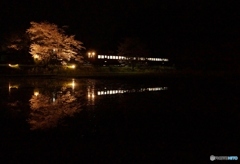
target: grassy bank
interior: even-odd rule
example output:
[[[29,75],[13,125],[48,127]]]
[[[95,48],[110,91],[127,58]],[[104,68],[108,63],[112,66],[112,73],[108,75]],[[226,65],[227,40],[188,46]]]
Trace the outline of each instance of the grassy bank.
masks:
[[[34,76],[38,77],[39,76],[53,76],[76,77],[92,77],[96,78],[100,77],[104,78],[111,77],[142,77],[146,78],[151,77],[177,77],[200,76],[206,77],[211,76],[218,76],[222,77],[235,76],[240,76],[240,71],[214,71],[190,70],[184,69],[186,70],[178,70],[172,67],[162,66],[151,66],[139,67],[135,67],[133,71],[131,67],[124,67],[110,66],[106,67],[94,66],[79,66],[74,69],[60,66],[49,66],[48,68],[40,67],[28,67],[20,66],[19,68],[1,67],[0,76],[4,77],[9,76],[25,76],[29,77]]]

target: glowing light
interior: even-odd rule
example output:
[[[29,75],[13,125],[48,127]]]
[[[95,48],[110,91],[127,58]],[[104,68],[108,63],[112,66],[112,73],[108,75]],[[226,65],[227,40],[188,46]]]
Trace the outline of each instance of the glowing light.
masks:
[[[17,64],[9,64],[9,67],[16,68],[20,66]]]
[[[95,56],[95,52],[88,52],[88,58],[93,58]]]
[[[39,95],[39,91],[34,91],[34,95],[37,96]]]
[[[72,64],[74,65],[71,65],[67,66],[67,68],[74,69],[76,68],[76,65]]]
[[[35,59],[39,59],[39,55],[35,54],[37,55],[33,55],[34,60]]]
[[[9,82],[9,91],[10,93],[11,89],[18,89],[19,86],[17,85],[11,85]]]
[[[72,85],[71,83],[72,86],[73,91],[75,88],[75,81],[76,80],[72,79]]]

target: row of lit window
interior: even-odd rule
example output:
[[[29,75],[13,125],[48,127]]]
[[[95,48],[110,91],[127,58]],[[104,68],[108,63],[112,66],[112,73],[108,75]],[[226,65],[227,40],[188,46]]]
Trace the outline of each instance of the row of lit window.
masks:
[[[168,61],[168,59],[164,58],[147,58],[147,60],[152,61]]]
[[[98,59],[111,59],[126,60],[127,58],[128,57],[120,56],[113,56],[109,55],[111,56],[105,55],[98,55]],[[139,57],[138,60],[142,60],[157,61],[168,61],[168,59],[164,58],[149,58]],[[136,60],[137,58],[138,57],[133,57],[133,60]]]
[[[115,59],[122,60],[126,60],[126,57],[122,56],[114,56],[102,55],[98,55],[98,59]]]

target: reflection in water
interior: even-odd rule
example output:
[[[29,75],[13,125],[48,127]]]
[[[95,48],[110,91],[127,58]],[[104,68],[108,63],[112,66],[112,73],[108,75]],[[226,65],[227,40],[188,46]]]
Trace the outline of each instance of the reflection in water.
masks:
[[[75,84],[75,79],[72,79],[72,82],[67,84],[69,87],[70,85],[73,91],[74,91],[76,83]]]
[[[138,90],[134,89],[126,90],[121,89],[119,90],[105,90],[99,91],[98,90],[97,95],[105,95],[118,94],[129,93],[138,92],[153,91],[159,91],[166,90],[169,88],[165,87],[157,87],[153,88],[142,88]]]
[[[15,101],[8,104],[10,108],[15,108],[22,109],[20,105],[24,104],[23,101],[27,101],[26,107],[30,103],[30,110],[29,117],[27,120],[30,125],[32,130],[39,129],[45,129],[55,127],[61,123],[65,117],[73,116],[77,112],[81,111],[85,105],[90,106],[86,108],[89,109],[93,107],[102,100],[98,98],[97,100],[98,96],[119,94],[130,93],[138,93],[156,91],[161,91],[168,90],[168,87],[145,87],[133,85],[132,86],[127,83],[121,83],[115,84],[114,82],[104,83],[104,85],[102,81],[92,80],[78,80],[72,79],[68,81],[64,80],[48,79],[41,80],[37,79],[30,79],[21,81],[17,85],[13,82],[8,82],[9,98],[10,101],[14,100]],[[16,92],[11,92],[13,90]]]
[[[40,93],[39,89],[35,89],[33,94],[30,100],[30,109],[31,107],[30,117],[28,120],[32,130],[39,129],[44,129],[53,127],[57,126],[59,121],[63,118],[67,116],[73,116],[76,112],[80,111],[80,109],[82,105],[80,101],[77,101],[78,97],[80,96],[78,92],[74,92],[75,83],[74,79],[71,84],[72,88],[70,91],[68,87],[63,86],[60,90],[53,92],[52,92],[44,90]]]
[[[94,85],[91,85],[87,87],[87,95],[88,105],[95,105],[95,92],[94,94],[95,90]]]

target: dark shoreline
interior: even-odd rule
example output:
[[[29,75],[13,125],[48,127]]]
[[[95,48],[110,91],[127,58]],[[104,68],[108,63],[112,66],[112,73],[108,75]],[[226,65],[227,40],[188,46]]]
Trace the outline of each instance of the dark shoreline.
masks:
[[[108,73],[100,72],[96,72],[77,74],[22,74],[24,73],[18,74],[17,73],[11,74],[0,74],[0,78],[6,77],[21,78],[64,78],[93,78],[100,79],[105,78],[103,79],[114,78],[145,78],[143,79],[152,78],[175,78],[196,77],[201,77],[205,78],[212,77],[221,77],[223,78],[238,77],[240,76],[240,72],[220,71],[175,71],[171,72],[162,72],[152,73],[126,72],[111,72],[113,73],[106,72]]]

